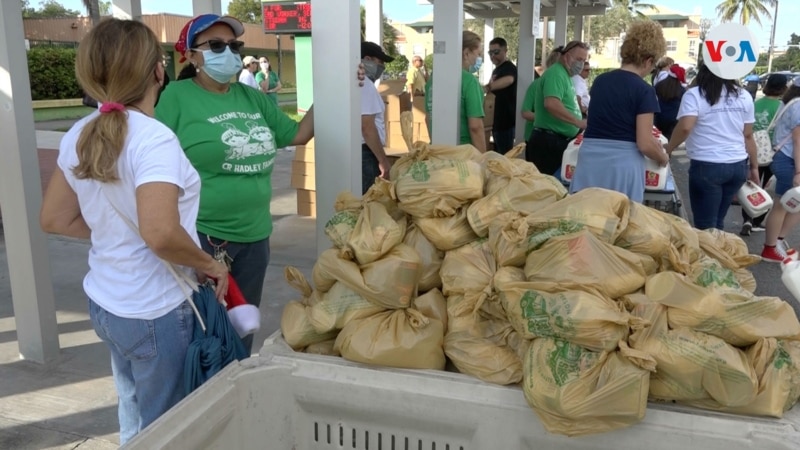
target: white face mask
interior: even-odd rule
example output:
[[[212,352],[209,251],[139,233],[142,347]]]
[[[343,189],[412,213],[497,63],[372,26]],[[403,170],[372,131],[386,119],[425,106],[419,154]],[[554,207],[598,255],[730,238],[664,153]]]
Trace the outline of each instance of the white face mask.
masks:
[[[269,69],[270,65],[268,62],[261,62],[260,64],[260,68],[265,71]]]

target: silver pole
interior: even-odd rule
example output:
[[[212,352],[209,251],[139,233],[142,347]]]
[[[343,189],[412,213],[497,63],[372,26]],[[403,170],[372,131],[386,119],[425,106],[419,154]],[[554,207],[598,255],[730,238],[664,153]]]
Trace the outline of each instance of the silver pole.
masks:
[[[773,15],[773,23],[771,32],[769,48],[768,57],[768,68],[767,73],[772,72],[772,66],[774,51],[774,45],[776,28],[777,24],[778,6],[779,1],[775,0],[775,7]]]

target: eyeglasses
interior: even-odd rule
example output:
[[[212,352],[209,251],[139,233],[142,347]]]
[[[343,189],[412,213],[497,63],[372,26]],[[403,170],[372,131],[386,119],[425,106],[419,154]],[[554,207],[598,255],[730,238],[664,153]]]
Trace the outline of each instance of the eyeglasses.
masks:
[[[488,53],[489,55],[494,56],[498,55],[503,51],[500,49],[495,49],[493,50],[489,50]]]
[[[245,43],[241,41],[235,40],[228,42],[221,40],[216,39],[212,39],[201,43],[196,44],[195,47],[200,47],[200,46],[208,44],[210,50],[215,53],[220,53],[224,52],[225,48],[229,47],[231,51],[236,54],[239,54],[241,50]]]

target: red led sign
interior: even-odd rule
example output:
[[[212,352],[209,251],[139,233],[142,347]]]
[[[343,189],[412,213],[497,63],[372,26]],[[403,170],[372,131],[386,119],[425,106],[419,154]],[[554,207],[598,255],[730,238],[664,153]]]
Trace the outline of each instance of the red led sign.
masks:
[[[265,33],[284,34],[303,34],[311,32],[311,6],[309,2],[270,2],[262,4],[263,10],[263,24]]]

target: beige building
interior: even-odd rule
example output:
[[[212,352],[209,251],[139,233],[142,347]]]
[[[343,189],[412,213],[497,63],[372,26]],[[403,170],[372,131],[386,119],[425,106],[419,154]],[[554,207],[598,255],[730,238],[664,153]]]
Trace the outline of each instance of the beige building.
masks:
[[[701,18],[699,11],[690,15],[661,6],[656,6],[656,9],[644,12],[648,18],[661,24],[667,44],[667,51],[666,55],[674,59],[676,63],[685,68],[696,65],[700,42],[700,22]],[[601,52],[591,51],[591,61],[592,67],[601,68],[614,68],[620,66],[619,51],[624,37],[624,33],[622,36],[611,38],[606,41]]]
[[[242,55],[267,56],[277,72],[280,52],[280,73],[282,82],[296,83],[295,47],[291,36],[282,36],[279,43],[276,35],[264,33],[261,25],[245,24],[245,33],[240,39],[246,43]],[[24,19],[25,39],[32,45],[51,42],[64,43],[79,43],[91,28],[91,20],[85,16],[76,18]],[[168,14],[142,15],[142,21],[153,30],[163,45],[168,57],[168,72],[175,77],[182,67],[178,62],[180,55],[175,55],[173,47],[183,27],[191,17]]]
[[[397,22],[391,22],[390,25],[396,30],[396,46],[399,54],[404,55],[410,62],[413,56],[418,55],[423,58],[433,53],[433,15],[432,14],[422,18],[414,23],[405,24]]]

